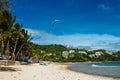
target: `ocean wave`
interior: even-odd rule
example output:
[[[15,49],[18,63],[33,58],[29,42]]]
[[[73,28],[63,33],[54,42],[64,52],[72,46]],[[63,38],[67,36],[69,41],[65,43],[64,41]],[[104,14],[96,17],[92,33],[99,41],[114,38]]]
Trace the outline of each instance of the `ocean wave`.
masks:
[[[99,65],[93,64],[90,66],[95,67],[120,67],[120,66],[116,65],[115,66],[111,65]]]

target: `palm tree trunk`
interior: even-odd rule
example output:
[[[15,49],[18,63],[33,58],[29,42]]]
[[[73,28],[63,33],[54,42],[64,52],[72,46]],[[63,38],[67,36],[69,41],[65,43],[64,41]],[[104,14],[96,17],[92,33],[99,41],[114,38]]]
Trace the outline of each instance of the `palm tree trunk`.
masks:
[[[12,62],[15,63],[15,53],[17,45],[18,40],[17,38],[15,44],[14,49],[12,55]]]
[[[17,58],[19,53],[21,50],[24,44],[23,43],[17,53],[15,58]]]
[[[4,53],[4,41],[2,39],[1,51],[1,55],[5,54]]]
[[[9,40],[8,39],[5,51],[5,55],[6,55],[8,61],[7,62],[7,66],[9,61],[10,48],[9,44]]]

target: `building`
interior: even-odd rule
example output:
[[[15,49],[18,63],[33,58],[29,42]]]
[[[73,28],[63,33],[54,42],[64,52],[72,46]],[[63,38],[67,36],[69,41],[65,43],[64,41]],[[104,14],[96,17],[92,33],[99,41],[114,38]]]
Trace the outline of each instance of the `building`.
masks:
[[[83,51],[78,51],[79,54],[86,54],[87,56],[87,52]]]

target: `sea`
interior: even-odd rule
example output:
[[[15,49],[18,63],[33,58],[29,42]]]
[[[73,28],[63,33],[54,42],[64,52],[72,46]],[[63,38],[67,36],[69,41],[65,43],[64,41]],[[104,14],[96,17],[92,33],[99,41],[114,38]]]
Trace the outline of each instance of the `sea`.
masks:
[[[120,61],[112,61],[110,62],[92,62],[88,63],[90,62],[86,63],[77,63],[68,65],[68,69],[78,72],[82,73],[81,72],[83,73],[96,75],[103,76],[111,77],[116,78],[120,78]]]

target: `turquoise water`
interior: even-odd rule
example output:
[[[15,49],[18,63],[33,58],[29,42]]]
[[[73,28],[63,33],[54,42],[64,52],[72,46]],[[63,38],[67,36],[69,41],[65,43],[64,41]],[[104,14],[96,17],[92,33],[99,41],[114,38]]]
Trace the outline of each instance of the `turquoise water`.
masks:
[[[107,76],[116,78],[120,78],[120,62],[119,61],[117,62],[104,62],[90,63],[83,63],[71,64],[67,67],[70,69],[74,71],[81,72],[89,74],[91,74],[103,76]]]

